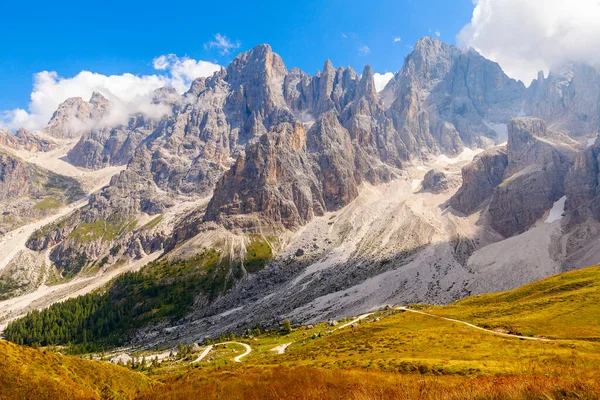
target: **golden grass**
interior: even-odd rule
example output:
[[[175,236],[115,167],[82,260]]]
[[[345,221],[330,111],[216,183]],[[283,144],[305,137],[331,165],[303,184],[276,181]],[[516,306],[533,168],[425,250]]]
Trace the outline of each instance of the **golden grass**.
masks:
[[[20,346],[4,341],[0,341],[0,399],[4,400],[19,399],[33,399],[37,400],[50,399],[124,399],[133,398],[140,390],[149,388],[152,382],[149,378],[142,374],[106,362],[92,361],[62,355],[47,351],[42,351]]]
[[[369,400],[406,399],[437,400],[514,399],[596,399],[600,390],[600,381],[592,378],[579,379],[576,374],[568,373],[564,376],[550,377],[543,375],[527,375],[492,377],[488,376],[476,377],[445,376],[373,372],[361,370],[331,370],[303,367],[290,368],[284,367],[272,368],[240,368],[223,371],[198,370],[182,375],[173,376],[165,379],[164,385],[150,389],[136,398],[140,400],[153,399],[199,399],[263,400],[278,399],[340,399]]]

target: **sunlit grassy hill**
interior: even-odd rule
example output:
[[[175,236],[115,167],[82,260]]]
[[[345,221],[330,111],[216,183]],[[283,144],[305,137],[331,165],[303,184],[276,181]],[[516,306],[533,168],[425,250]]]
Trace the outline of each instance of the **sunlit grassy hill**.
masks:
[[[6,400],[13,399],[34,399],[38,400],[49,399],[124,399],[133,398],[138,392],[149,388],[152,383],[151,379],[140,373],[105,362],[85,360],[74,357],[65,356],[49,351],[44,351],[16,345],[6,341],[0,341],[0,399]]]

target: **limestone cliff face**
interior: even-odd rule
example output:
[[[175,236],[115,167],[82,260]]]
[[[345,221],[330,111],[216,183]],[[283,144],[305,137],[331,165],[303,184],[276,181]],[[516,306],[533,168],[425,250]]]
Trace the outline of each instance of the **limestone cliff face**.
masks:
[[[388,113],[410,153],[428,151],[455,154],[461,151],[463,145],[471,147],[486,147],[492,144],[497,135],[486,123],[506,123],[510,117],[518,115],[525,90],[524,85],[507,77],[497,64],[486,59],[473,50],[462,52],[457,48],[426,37],[418,41],[413,52],[407,56],[404,67],[397,73],[384,90],[381,96],[389,100],[390,106]]]
[[[574,215],[576,220],[580,221],[589,216],[600,221],[600,188],[599,184],[600,164],[600,146],[597,141],[595,144],[578,153],[576,159],[565,180],[565,190],[567,198],[566,209]]]
[[[313,171],[313,163],[306,149],[306,134],[301,124],[282,124],[273,131],[261,137],[259,141],[251,145],[240,156],[234,165],[221,179],[218,183],[205,215],[205,220],[218,222],[230,227],[256,228],[262,225],[291,228],[305,224],[317,215],[322,215],[325,210],[321,184]]]
[[[35,167],[18,158],[7,153],[0,152],[0,201],[8,200],[26,196],[37,196],[43,191],[41,180],[43,177],[43,173]]]

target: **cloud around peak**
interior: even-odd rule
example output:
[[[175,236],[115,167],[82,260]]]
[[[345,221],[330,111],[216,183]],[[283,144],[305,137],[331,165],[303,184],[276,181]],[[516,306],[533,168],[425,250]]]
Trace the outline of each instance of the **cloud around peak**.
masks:
[[[600,2],[596,0],[580,0],[568,2],[564,0],[546,0],[542,3],[538,0],[474,0],[475,6],[470,24],[463,27],[457,38],[458,44],[464,48],[473,47],[484,56],[498,62],[507,74],[528,84],[535,78],[539,70],[548,70],[568,61],[585,62],[592,64],[600,63]]]
[[[109,76],[88,71],[82,71],[72,77],[62,77],[53,71],[43,71],[35,74],[31,99],[27,109],[17,109],[0,111],[0,128],[15,129],[23,127],[30,130],[37,130],[43,128],[47,123],[60,103],[70,97],[80,97],[87,101],[95,91],[100,92],[110,100],[119,104],[126,109],[138,109],[143,98],[147,98],[156,89],[167,86],[175,88],[178,92],[182,93],[188,89],[192,80],[198,77],[211,75],[222,66],[205,61],[199,61],[186,57],[180,58],[173,54],[159,56],[153,60],[152,65],[157,73],[149,75],[136,75],[129,73]]]

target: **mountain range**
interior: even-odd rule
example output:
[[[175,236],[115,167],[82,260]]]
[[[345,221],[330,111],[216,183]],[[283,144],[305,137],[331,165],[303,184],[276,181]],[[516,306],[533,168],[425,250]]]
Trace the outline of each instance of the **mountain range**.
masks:
[[[124,109],[107,94],[95,92],[90,99],[66,98],[41,132],[0,132],[0,300],[0,325],[32,311],[98,289],[115,304],[132,297],[138,300],[126,325],[112,327],[124,333],[122,343],[149,346],[176,342],[183,337],[194,340],[258,326],[275,326],[284,318],[303,323],[357,315],[388,304],[448,303],[473,294],[511,289],[560,272],[600,263],[600,140],[600,71],[592,66],[570,63],[539,77],[528,86],[507,76],[498,65],[471,49],[463,50],[426,36],[417,42],[402,66],[381,92],[376,92],[372,68],[367,65],[360,75],[350,67],[335,68],[329,59],[315,76],[287,66],[268,44],[238,55],[230,65],[209,77],[196,79],[183,95],[171,88],[156,89],[133,113]],[[164,291],[176,294],[185,282],[186,303],[162,298]],[[115,278],[126,271],[128,278]]]

